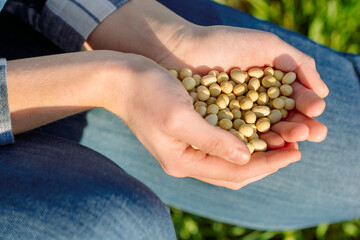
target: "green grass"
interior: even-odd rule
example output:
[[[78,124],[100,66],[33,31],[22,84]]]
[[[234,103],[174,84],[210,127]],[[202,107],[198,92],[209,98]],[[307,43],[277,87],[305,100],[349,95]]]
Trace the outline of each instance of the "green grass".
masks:
[[[311,38],[315,41],[340,51],[356,53],[360,53],[360,0],[246,0],[215,0],[215,1],[235,7],[247,12],[259,18],[270,21],[277,24],[296,31]],[[178,209],[171,208],[171,213],[177,234],[178,239],[205,240],[232,240],[236,239],[247,240],[360,240],[360,219],[356,220],[328,225],[324,224],[311,228],[301,230],[278,232],[252,230],[215,221],[184,212]]]
[[[360,0],[246,0],[215,0],[216,2],[227,4],[234,7],[239,8],[257,17],[277,24],[296,31],[307,36],[317,42],[321,43],[339,51],[356,53],[360,53]]]
[[[274,231],[262,231],[247,229],[240,226],[236,226],[222,223],[184,212],[175,208],[171,208],[171,213],[178,239],[203,240],[233,240],[237,239],[246,240],[360,240],[360,219],[356,220],[333,224],[322,224],[315,227],[301,230],[276,232]]]

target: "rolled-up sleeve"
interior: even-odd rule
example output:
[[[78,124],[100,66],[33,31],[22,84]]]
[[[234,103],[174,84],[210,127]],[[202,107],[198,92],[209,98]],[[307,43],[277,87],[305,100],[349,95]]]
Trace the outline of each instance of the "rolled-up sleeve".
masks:
[[[91,33],[98,25],[102,21],[113,12],[124,4],[130,0],[49,0],[45,1],[33,0],[9,0],[5,6],[6,11],[20,16],[25,21],[39,31],[57,45],[67,52],[73,52],[81,50],[82,45]]]
[[[3,145],[9,144],[14,142],[14,138],[12,132],[10,114],[8,103],[7,87],[6,80],[6,60],[1,58],[0,59],[0,146]]]

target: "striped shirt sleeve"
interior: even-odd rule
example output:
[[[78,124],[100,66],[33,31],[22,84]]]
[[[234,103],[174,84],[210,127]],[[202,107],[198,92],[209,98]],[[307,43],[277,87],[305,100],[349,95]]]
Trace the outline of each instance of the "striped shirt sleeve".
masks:
[[[23,20],[27,22],[57,45],[67,52],[72,52],[79,51],[85,41],[98,24],[113,12],[124,4],[130,0],[46,0],[9,0],[5,6],[6,11],[20,16]]]
[[[12,132],[11,124],[10,113],[8,105],[7,86],[6,81],[6,60],[0,58],[0,146],[12,143],[14,142],[14,138]]]

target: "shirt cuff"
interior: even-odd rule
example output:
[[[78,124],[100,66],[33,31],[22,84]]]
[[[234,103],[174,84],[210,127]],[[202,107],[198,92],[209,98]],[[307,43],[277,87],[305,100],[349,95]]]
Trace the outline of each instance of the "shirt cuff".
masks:
[[[124,4],[130,0],[47,0],[46,4],[41,14],[38,24],[38,29],[47,37],[64,50],[68,52],[73,52],[81,50],[82,45],[91,33],[99,24],[102,21],[113,12]]]
[[[7,86],[6,81],[6,60],[4,59],[0,59],[0,146],[3,145],[9,144],[14,142],[14,137],[12,133],[11,124],[10,112],[8,104]]]

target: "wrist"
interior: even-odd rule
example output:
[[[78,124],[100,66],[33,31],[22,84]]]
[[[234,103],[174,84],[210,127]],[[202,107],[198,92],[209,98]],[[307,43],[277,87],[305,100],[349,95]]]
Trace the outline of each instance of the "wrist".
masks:
[[[196,26],[177,15],[156,1],[152,0],[132,0],[107,17],[92,33],[89,37],[87,41],[93,49],[106,49],[129,53],[133,53],[145,56],[157,62],[170,53],[173,48],[175,48],[181,38],[191,32]]]

